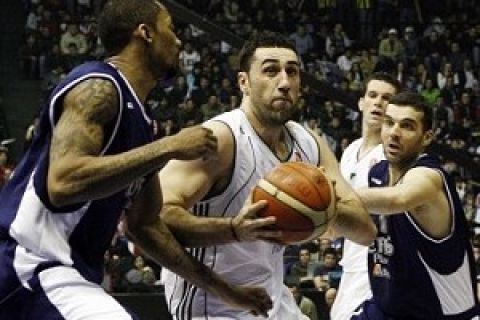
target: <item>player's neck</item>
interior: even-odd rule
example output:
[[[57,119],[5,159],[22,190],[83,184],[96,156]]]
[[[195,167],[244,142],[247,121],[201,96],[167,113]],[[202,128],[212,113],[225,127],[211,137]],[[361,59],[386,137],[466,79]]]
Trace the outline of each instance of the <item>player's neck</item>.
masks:
[[[154,87],[157,81],[151,77],[148,76],[152,73],[146,70],[146,66],[139,61],[139,59],[133,59],[126,55],[121,54],[107,58],[106,61],[112,64],[125,76],[135,92],[141,102],[144,104],[149,93]]]
[[[244,105],[240,107],[244,112],[248,120],[255,131],[262,139],[267,145],[272,146],[276,144],[280,140],[284,137],[284,125],[274,126],[276,127],[267,126],[260,120],[252,109]]]
[[[416,157],[406,161],[404,161],[400,163],[389,163],[389,185],[392,186],[398,183],[407,172],[409,170],[415,165],[416,161]]]
[[[278,158],[283,159],[285,155],[289,153],[290,149],[286,137],[285,126],[281,125],[273,127],[267,127],[260,121],[251,108],[246,107],[242,105],[242,110],[243,110],[249,122],[256,133]]]
[[[358,155],[358,159],[360,159],[367,154],[381,142],[380,130],[369,128],[364,126],[362,130],[362,143],[360,147]]]

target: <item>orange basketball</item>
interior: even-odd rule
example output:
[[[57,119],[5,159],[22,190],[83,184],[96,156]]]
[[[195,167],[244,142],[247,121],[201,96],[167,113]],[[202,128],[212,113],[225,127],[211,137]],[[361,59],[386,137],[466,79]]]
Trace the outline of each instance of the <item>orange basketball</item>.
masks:
[[[287,244],[306,242],[319,236],[326,231],[328,222],[335,213],[335,198],[331,181],[325,176],[321,170],[314,166],[303,162],[286,162],[276,167],[257,183],[253,192],[253,201],[267,200],[269,205],[258,213],[260,217],[276,216],[276,222],[275,229],[282,231],[282,243]]]

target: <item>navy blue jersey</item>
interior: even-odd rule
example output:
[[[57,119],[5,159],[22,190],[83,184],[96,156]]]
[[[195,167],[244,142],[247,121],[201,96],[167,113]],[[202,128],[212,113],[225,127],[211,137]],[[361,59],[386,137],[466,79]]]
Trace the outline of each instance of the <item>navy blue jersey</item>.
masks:
[[[436,170],[442,175],[444,183],[444,191],[448,200],[452,217],[451,232],[442,239],[431,238],[416,222],[414,216],[407,212],[386,216],[374,215],[378,230],[378,235],[369,250],[369,272],[374,302],[385,314],[396,319],[444,319],[448,315],[448,319],[471,319],[478,308],[473,254],[466,220],[462,206],[454,184],[441,167],[438,159],[431,155],[423,154],[418,159],[414,167],[427,167]],[[370,187],[389,186],[388,161],[383,160],[370,170],[369,179]]]
[[[47,190],[47,170],[49,162],[49,153],[53,130],[61,114],[63,99],[72,87],[87,79],[102,78],[111,81],[117,89],[119,100],[118,112],[115,120],[105,131],[101,155],[114,155],[153,141],[153,133],[151,116],[141,103],[126,79],[114,66],[103,62],[89,62],[77,67],[62,80],[51,95],[41,113],[39,129],[29,149],[17,167],[11,179],[0,194],[0,238],[17,244],[14,263],[20,282],[28,281],[34,269],[54,264],[60,264],[75,267],[87,280],[99,283],[103,275],[104,253],[108,248],[123,209],[143,183],[144,178],[139,179],[123,190],[106,198],[63,208],[54,207],[49,201]]]

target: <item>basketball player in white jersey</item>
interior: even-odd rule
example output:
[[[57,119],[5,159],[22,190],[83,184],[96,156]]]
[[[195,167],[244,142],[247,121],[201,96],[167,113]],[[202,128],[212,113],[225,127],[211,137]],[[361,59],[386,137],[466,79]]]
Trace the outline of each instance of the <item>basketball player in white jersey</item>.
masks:
[[[354,188],[364,187],[368,185],[368,172],[373,165],[384,158],[380,134],[382,120],[384,112],[390,98],[400,90],[401,84],[393,77],[384,73],[376,73],[367,79],[364,95],[359,100],[359,108],[362,113],[362,137],[354,141],[345,149],[340,162],[340,169],[343,176]],[[354,311],[362,302],[371,297],[371,292],[368,275],[367,262],[368,247],[358,244],[346,239],[344,243],[344,248],[342,258],[340,262],[343,268],[343,272],[337,296],[331,310],[331,320],[343,320],[350,319]]]
[[[248,41],[240,53],[240,69],[238,82],[243,94],[241,108],[223,114],[205,123],[217,136],[219,157],[210,161],[172,161],[159,173],[164,195],[164,207],[161,214],[169,227],[182,243],[189,248],[192,255],[214,270],[231,283],[264,287],[273,301],[273,308],[268,312],[260,315],[273,320],[308,320],[300,311],[287,287],[283,283],[283,246],[274,241],[282,234],[267,228],[275,224],[275,218],[256,218],[256,212],[267,205],[265,201],[250,203],[251,190],[258,180],[279,163],[289,161],[301,161],[323,166],[330,177],[336,181],[336,192],[341,200],[337,203],[336,214],[331,222],[334,229],[341,234],[357,242],[368,245],[377,231],[359,199],[340,174],[338,164],[325,139],[308,131],[298,124],[289,120],[295,112],[300,90],[300,63],[295,47],[282,37],[271,33],[260,33]],[[167,270],[164,274],[167,303],[173,318],[177,320],[192,319],[224,320],[229,319],[249,320],[262,318],[257,314],[233,308],[217,297],[185,281]]]

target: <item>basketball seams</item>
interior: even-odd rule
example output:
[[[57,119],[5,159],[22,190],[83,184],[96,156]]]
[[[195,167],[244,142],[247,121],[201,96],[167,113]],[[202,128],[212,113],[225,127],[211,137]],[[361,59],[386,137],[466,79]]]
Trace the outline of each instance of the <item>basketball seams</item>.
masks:
[[[297,174],[304,178],[304,179],[310,183],[310,185],[314,187],[317,193],[320,198],[322,203],[331,202],[332,200],[331,194],[332,196],[331,188],[327,199],[324,198],[324,192],[323,188],[319,186],[317,182],[313,180],[311,176],[306,174],[305,168],[312,172],[309,164],[302,162],[291,162],[283,164],[287,167],[293,170]],[[322,175],[323,182],[329,182],[327,178]],[[316,170],[321,170],[319,169],[315,167]],[[327,210],[325,209],[320,211]]]
[[[294,209],[300,214],[306,216],[313,221],[314,227],[317,228],[322,226],[328,223],[328,214],[321,214],[327,212],[324,210],[315,210],[306,205],[278,188],[268,181],[264,179],[260,179],[258,183],[258,187],[259,187],[272,196]]]

